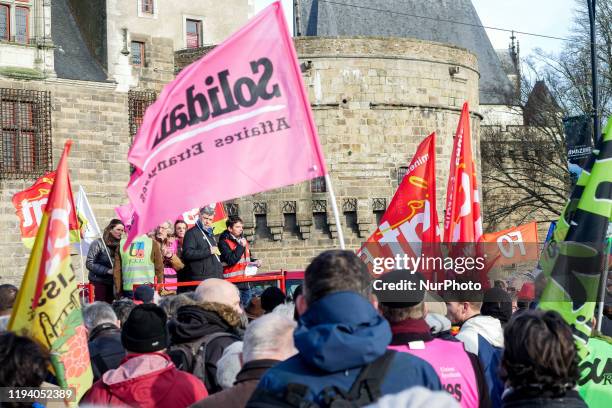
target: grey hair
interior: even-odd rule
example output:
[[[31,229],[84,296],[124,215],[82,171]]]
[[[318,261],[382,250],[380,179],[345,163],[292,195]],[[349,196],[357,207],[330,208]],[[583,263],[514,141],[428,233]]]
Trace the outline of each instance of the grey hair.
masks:
[[[104,323],[110,323],[116,325],[118,319],[112,307],[108,303],[100,301],[97,301],[84,308],[83,313],[83,317],[86,328],[90,330]]]
[[[208,206],[204,206],[199,209],[199,214],[202,215],[208,215],[213,216],[215,213],[215,211],[214,207]]]
[[[280,349],[284,347],[293,349],[293,339],[291,335],[293,331],[297,326],[295,322],[282,313],[272,312],[254,320],[247,327],[243,341],[243,364],[255,360],[269,358],[269,354],[275,354],[281,351],[291,351]],[[284,337],[288,336],[292,340],[287,344],[279,344],[279,340]]]

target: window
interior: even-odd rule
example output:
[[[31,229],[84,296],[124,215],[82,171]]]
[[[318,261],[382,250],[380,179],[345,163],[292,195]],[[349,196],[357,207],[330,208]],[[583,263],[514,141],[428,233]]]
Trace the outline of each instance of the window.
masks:
[[[10,27],[9,20],[9,6],[7,5],[0,4],[0,40],[8,41],[10,36],[10,32],[9,27]]]
[[[154,14],[154,1],[152,0],[141,0],[141,9],[142,13],[149,14]]]
[[[24,7],[15,7],[15,41],[21,43],[29,43],[29,26],[28,22],[29,18],[29,9]]]
[[[202,22],[199,20],[186,19],[186,48],[197,48],[202,46]]]
[[[34,178],[50,170],[51,162],[51,120],[50,116],[51,106],[49,92],[0,88],[0,124],[1,128],[0,149],[0,177],[5,178]]]
[[[408,170],[408,167],[404,166],[402,166],[398,168],[397,177],[397,181],[399,186],[402,183],[403,179],[406,174]]]
[[[145,56],[144,52],[145,48],[145,43],[137,41],[131,41],[131,64],[135,66],[144,66]]]
[[[130,141],[136,135],[137,131],[143,120],[147,108],[156,100],[157,96],[155,92],[150,90],[140,91],[130,90],[128,94],[129,128],[130,134]]]
[[[326,188],[325,178],[323,177],[316,177],[318,178],[313,178],[311,181],[311,192],[316,193],[324,193],[327,191]]]

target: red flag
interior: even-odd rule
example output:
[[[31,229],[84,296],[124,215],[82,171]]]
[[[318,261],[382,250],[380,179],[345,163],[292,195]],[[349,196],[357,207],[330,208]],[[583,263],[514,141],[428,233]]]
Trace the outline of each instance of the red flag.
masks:
[[[360,256],[368,266],[371,272],[378,274],[382,273],[376,259],[391,258],[397,255],[404,256],[419,257],[424,251],[422,243],[439,243],[439,237],[438,218],[436,208],[435,163],[435,133],[431,133],[418,147],[405,175],[381,220],[380,225],[359,251]]]
[[[451,157],[444,224],[444,242],[452,243],[456,242],[477,243],[482,235],[482,223],[477,182],[476,168],[473,161],[472,153],[468,103],[465,101],[454,141],[453,152]]]

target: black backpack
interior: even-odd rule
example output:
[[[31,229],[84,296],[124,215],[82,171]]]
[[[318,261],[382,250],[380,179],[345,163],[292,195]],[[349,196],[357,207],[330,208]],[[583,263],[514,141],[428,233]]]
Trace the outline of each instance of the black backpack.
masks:
[[[191,342],[171,345],[166,352],[171,358],[179,370],[191,373],[200,379],[208,388],[211,381],[206,381],[206,352],[208,345],[218,338],[226,337],[233,338],[237,341],[241,339],[235,334],[224,332],[217,332],[205,336],[195,341]],[[212,379],[212,383],[216,383],[216,379]]]
[[[381,387],[392,360],[396,352],[388,349],[384,354],[364,367],[353,383],[349,391],[343,390],[336,386],[328,386],[321,390],[316,399],[321,403],[316,403],[305,399],[309,392],[309,387],[303,384],[291,383],[287,384],[284,394],[281,398],[264,389],[257,389],[247,404],[247,408],[266,408],[270,407],[293,408],[352,408],[365,406],[375,402],[382,396]]]

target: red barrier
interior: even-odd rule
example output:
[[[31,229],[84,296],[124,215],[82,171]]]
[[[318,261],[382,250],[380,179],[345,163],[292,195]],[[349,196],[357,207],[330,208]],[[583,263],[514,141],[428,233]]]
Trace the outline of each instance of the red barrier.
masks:
[[[78,287],[81,292],[85,292],[87,294],[88,302],[89,303],[93,303],[95,298],[94,288],[93,284],[89,283],[85,283],[87,284],[78,284]]]

